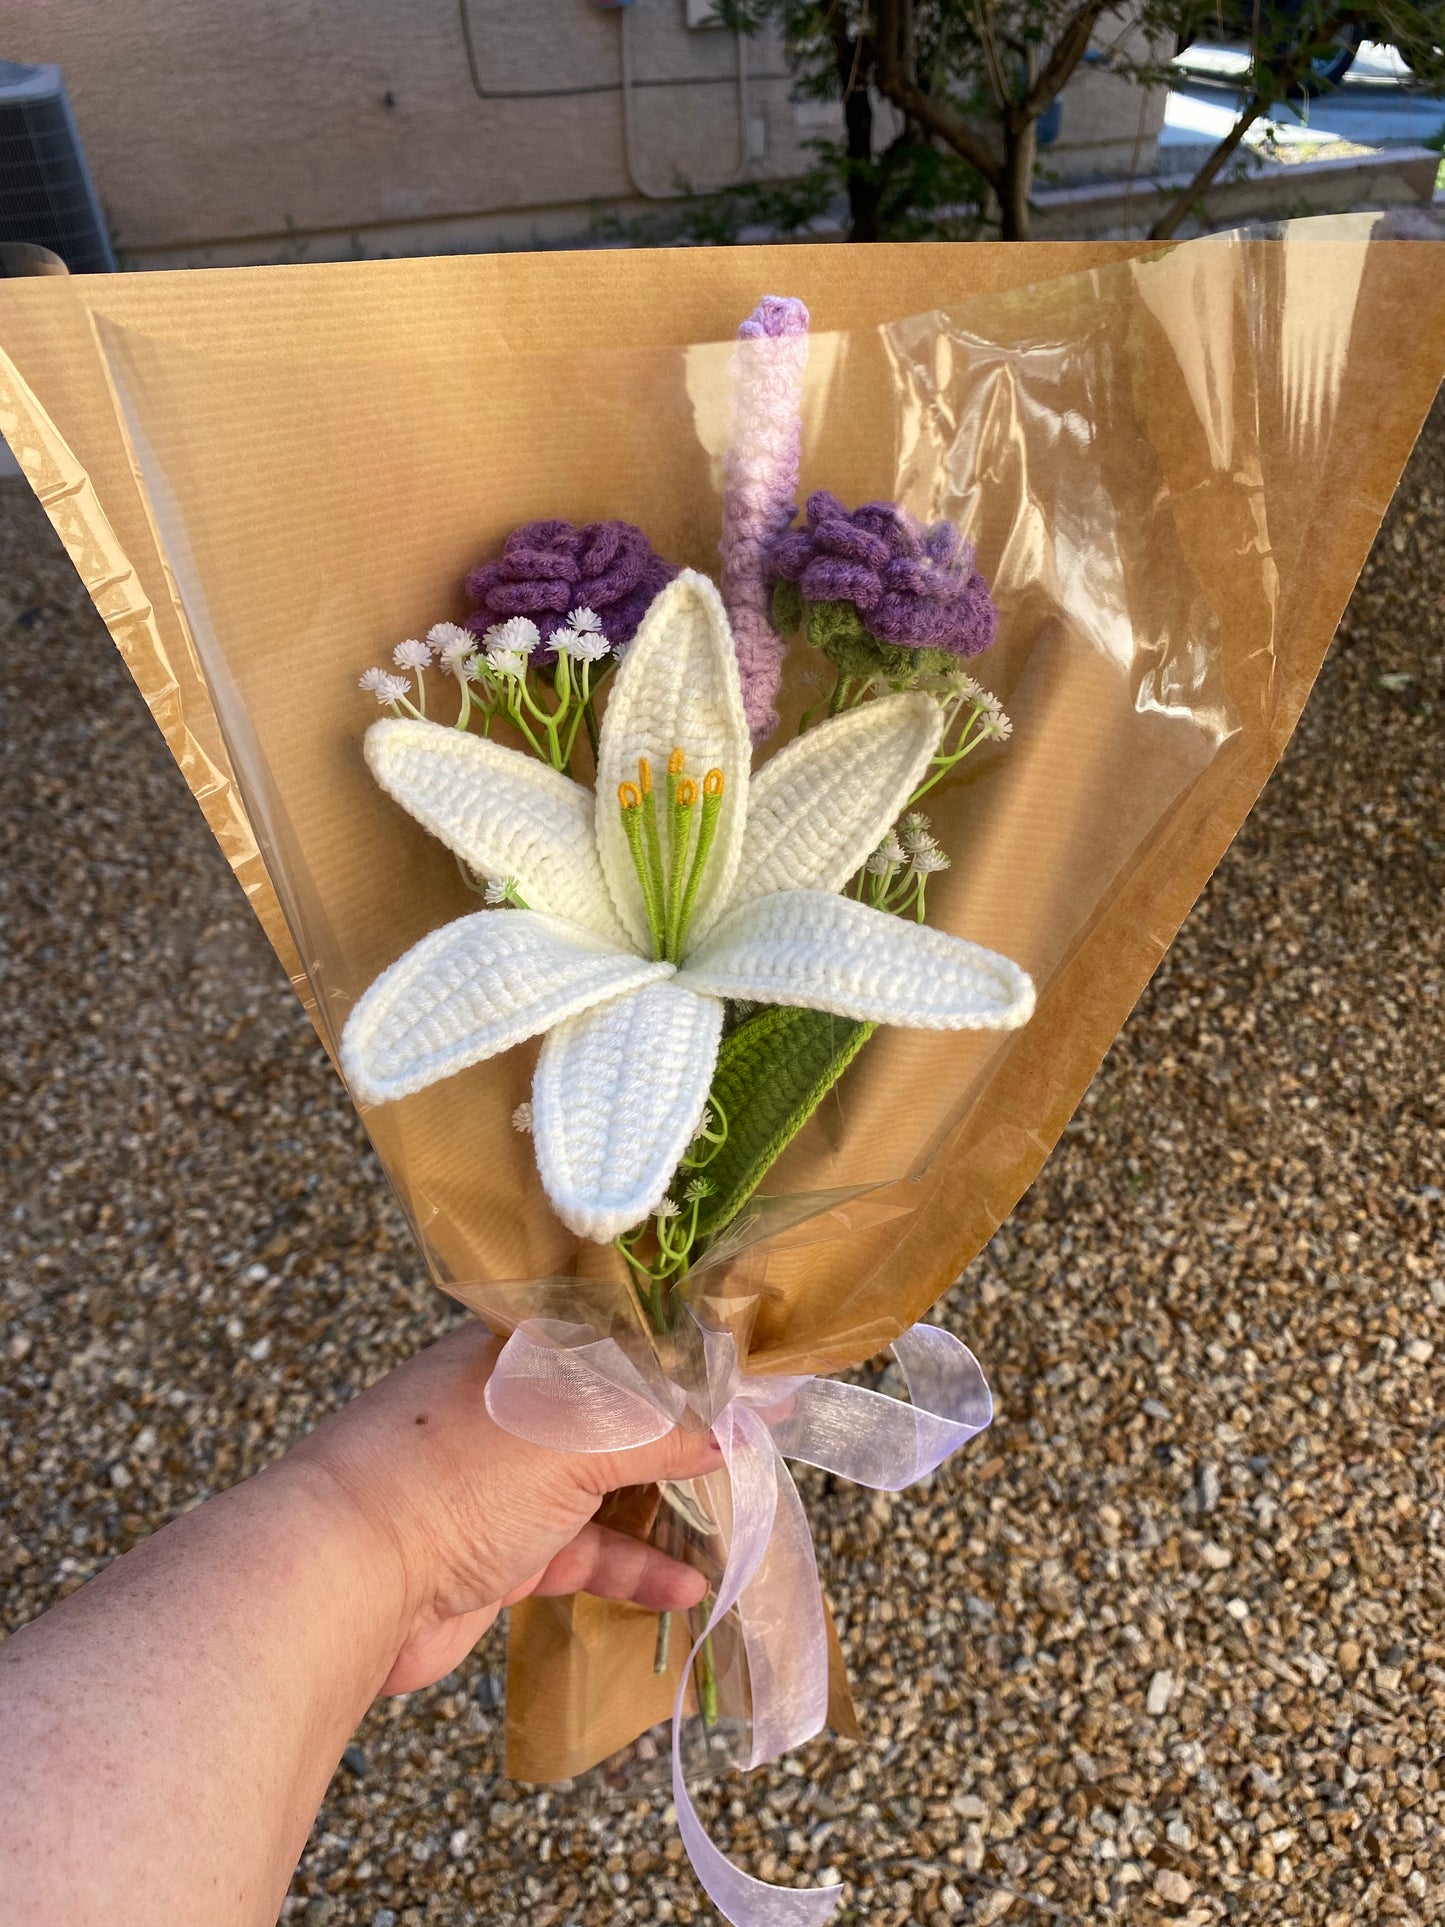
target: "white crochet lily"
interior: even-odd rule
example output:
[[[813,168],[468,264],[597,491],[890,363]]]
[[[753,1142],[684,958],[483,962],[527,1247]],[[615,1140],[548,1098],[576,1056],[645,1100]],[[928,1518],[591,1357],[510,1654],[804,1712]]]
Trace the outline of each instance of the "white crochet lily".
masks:
[[[363,1102],[393,1101],[544,1032],[531,1103],[536,1158],[556,1213],[578,1234],[602,1242],[638,1223],[659,1203],[703,1116],[728,998],[813,1007],[853,1018],[926,1029],[1012,1029],[1029,1018],[1035,997],[1029,977],[1009,958],[837,895],[892,825],[925,771],[939,739],[940,711],[929,695],[905,692],[868,703],[808,731],[755,772],[726,613],[710,580],[684,571],[655,599],[617,673],[601,727],[597,795],[524,754],[452,728],[410,719],[378,721],[365,739],[368,762],[380,785],[479,874],[509,879],[524,908],[469,914],[421,940],[373,984],[353,1010],[342,1039],[342,1067]]]

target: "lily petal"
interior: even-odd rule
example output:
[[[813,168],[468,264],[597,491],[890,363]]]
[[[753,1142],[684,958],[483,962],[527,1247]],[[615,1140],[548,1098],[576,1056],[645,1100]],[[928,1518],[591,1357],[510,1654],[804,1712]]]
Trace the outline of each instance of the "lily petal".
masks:
[[[349,1015],[341,1040],[341,1066],[356,1096],[377,1104],[403,1097],[507,1049],[600,1002],[672,976],[672,965],[643,960],[568,922],[529,911],[482,911],[456,920],[418,942],[372,984]]]
[[[602,1244],[640,1222],[659,1203],[700,1122],[717,1057],[723,1014],[721,1003],[685,990],[676,982],[657,982],[568,1021],[551,1032],[542,1049],[533,1085],[533,1126],[537,1161],[543,1184],[558,1216],[577,1234]]]
[[[1012,960],[970,942],[879,911],[857,901],[817,891],[786,891],[759,898],[727,917],[704,946],[687,959],[676,985],[718,997],[788,1004],[831,1011],[845,1017],[919,1029],[1013,1029],[1026,1022],[1034,1007],[1034,988],[1028,975]]]
[[[861,867],[906,805],[937,747],[944,717],[933,698],[920,692],[898,694],[874,701],[820,724],[778,751],[751,779],[747,822],[729,912],[754,899],[778,890],[837,891]]]
[[[477,736],[428,721],[380,720],[369,728],[364,744],[367,761],[378,783],[424,827],[454,851],[479,875],[514,879],[528,908],[565,917],[622,946],[626,942],[597,858],[594,828],[595,800],[591,792],[536,759]]]
[[[647,759],[665,817],[665,772],[674,748],[684,751],[687,771],[699,784],[712,767],[723,770],[725,784],[714,844],[690,923],[695,937],[707,931],[729,899],[747,811],[751,744],[743,708],[736,655],[721,598],[710,579],[685,569],[653,601],[616,673],[601,727],[597,787],[597,841],[603,870],[617,910],[637,946],[649,948],[643,901],[616,801],[620,783],[637,783],[639,759]]]

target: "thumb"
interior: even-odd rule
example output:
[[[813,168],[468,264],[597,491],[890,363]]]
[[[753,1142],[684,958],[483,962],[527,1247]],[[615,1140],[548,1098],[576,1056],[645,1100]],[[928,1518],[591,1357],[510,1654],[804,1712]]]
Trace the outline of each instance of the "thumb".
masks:
[[[599,1494],[629,1486],[694,1479],[721,1469],[723,1458],[710,1433],[678,1427],[649,1444],[588,1458],[584,1463],[590,1468],[589,1486]]]

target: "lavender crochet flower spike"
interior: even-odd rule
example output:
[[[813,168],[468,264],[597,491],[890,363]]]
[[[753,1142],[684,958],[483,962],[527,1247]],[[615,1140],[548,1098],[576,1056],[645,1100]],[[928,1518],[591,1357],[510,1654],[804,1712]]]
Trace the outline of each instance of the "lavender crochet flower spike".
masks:
[[[775,604],[793,628],[803,621],[812,640],[831,654],[845,642],[853,655],[870,641],[885,647],[876,653],[886,667],[902,667],[895,651],[931,651],[962,660],[974,656],[994,642],[998,618],[986,581],[973,567],[973,551],[952,524],[943,521],[926,528],[894,502],[869,502],[851,512],[830,492],[820,489],[807,499],[805,528],[790,531],[772,544],[768,559],[773,575],[794,592],[778,596]]]
[[[766,738],[778,724],[776,704],[786,646],[771,620],[767,557],[770,547],[789,527],[794,516],[801,447],[801,393],[808,352],[809,312],[800,300],[767,295],[738,329],[740,345],[732,361],[732,418],[722,505],[722,593],[735,640],[745,713],[754,744]]]
[[[528,617],[538,627],[544,646],[533,653],[532,661],[540,667],[556,659],[549,645],[555,630],[565,626],[569,611],[582,606],[597,613],[613,653],[620,654],[635,633],[648,606],[679,571],[657,554],[641,529],[622,520],[577,525],[564,520],[542,520],[519,527],[507,537],[501,556],[480,566],[467,577],[466,588],[476,605],[464,626],[479,637],[494,626],[516,616]]]

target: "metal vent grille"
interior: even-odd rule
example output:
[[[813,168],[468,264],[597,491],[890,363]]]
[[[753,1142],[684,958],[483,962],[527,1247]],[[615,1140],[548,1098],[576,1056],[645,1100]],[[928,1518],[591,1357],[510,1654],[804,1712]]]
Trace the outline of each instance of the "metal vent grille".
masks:
[[[0,242],[31,242],[58,253],[72,272],[114,271],[115,261],[58,67],[0,61]]]

